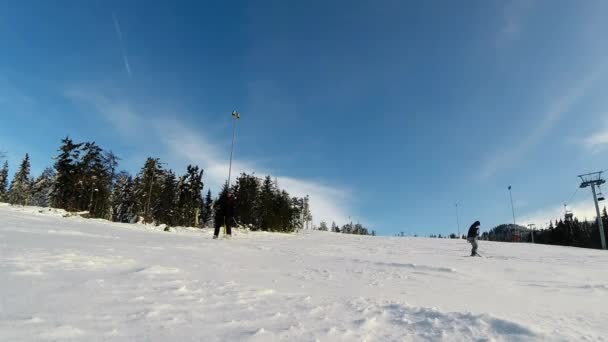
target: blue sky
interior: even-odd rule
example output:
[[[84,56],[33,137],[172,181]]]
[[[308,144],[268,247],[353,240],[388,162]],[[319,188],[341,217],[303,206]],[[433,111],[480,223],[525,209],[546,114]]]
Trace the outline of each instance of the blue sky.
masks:
[[[26,152],[30,152],[34,175],[50,164],[62,137],[68,135],[78,141],[93,140],[122,157],[121,167],[135,174],[148,156],[158,156],[179,174],[189,162],[205,168],[206,183],[215,194],[226,177],[231,135],[231,110],[241,111],[235,156],[237,170],[276,175],[281,186],[298,195],[310,194],[315,218],[343,222],[351,217],[388,236],[401,231],[411,234],[447,233],[457,231],[454,203],[459,202],[462,231],[479,218],[483,230],[512,220],[507,186],[512,184],[518,222],[543,224],[556,216],[578,185],[576,174],[608,168],[608,43],[607,2],[603,1],[220,1],[216,2],[26,1],[3,4],[0,13],[0,147],[7,152],[12,171]],[[570,203],[578,216],[590,216],[591,194],[581,190]]]

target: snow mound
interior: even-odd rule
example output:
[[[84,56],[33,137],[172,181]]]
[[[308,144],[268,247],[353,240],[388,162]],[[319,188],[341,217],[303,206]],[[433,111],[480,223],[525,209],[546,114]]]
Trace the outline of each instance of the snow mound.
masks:
[[[180,270],[177,268],[168,267],[164,267],[159,265],[155,265],[153,266],[148,267],[140,269],[139,269],[135,272],[142,274],[152,275],[169,274],[174,274],[179,272]]]
[[[56,340],[72,339],[83,335],[83,331],[77,328],[67,325],[62,325],[60,326],[45,332],[40,335],[41,339]]]
[[[13,274],[24,275],[41,275],[48,272],[63,270],[68,271],[94,271],[102,269],[117,268],[122,268],[130,265],[135,261],[117,256],[102,256],[89,254],[74,250],[60,250],[47,252],[38,250],[25,250],[19,255],[12,256],[7,259],[7,264],[17,269]]]

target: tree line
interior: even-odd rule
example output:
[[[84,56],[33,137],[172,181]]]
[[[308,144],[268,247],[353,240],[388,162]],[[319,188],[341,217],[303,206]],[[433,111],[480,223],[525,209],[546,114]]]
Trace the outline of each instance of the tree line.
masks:
[[[488,232],[482,233],[482,239],[493,241],[501,241],[510,242],[514,241],[523,242],[531,242],[543,244],[590,248],[601,249],[601,243],[599,227],[597,220],[589,221],[580,221],[576,218],[571,219],[551,221],[547,228],[538,230],[530,230],[522,226],[506,225],[501,225],[494,228]],[[605,206],[601,215],[604,231],[604,235],[608,238],[608,213]]]
[[[328,227],[326,222],[322,220],[316,230],[325,231],[330,231],[335,233],[339,233],[359,235],[367,235],[376,236],[376,231],[374,230],[369,231],[369,229],[358,223],[354,224],[350,223],[345,224],[340,227],[334,222],[332,222],[331,227]]]
[[[242,172],[230,188],[225,183],[217,198],[213,198],[210,188],[203,197],[203,179],[204,171],[195,165],[189,165],[183,174],[177,175],[157,158],[148,158],[136,176],[124,171],[117,172],[119,159],[112,151],[105,151],[94,142],[77,143],[68,137],[62,140],[53,167],[47,167],[38,178],[31,178],[29,154],[25,156],[9,185],[7,161],[0,170],[0,201],[18,205],[27,205],[58,208],[71,212],[80,212],[87,217],[111,220],[115,222],[132,223],[138,222],[179,226],[202,227],[225,224],[227,208],[233,204],[233,215],[230,219],[253,230],[292,232],[302,228],[312,221],[308,196],[303,198],[293,197],[268,176],[263,179]],[[228,201],[228,192],[234,194],[235,201]]]

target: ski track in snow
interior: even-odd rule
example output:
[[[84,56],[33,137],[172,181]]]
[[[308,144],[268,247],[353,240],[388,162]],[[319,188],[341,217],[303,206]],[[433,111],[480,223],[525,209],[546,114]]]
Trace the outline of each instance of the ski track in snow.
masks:
[[[462,258],[469,248],[465,241],[453,240],[360,237],[321,232],[307,232],[293,235],[237,232],[231,240],[211,240],[211,231],[179,228],[169,233],[148,226],[126,225],[74,217],[64,218],[62,211],[0,205],[0,332],[1,341],[290,341],[603,341],[608,334],[605,318],[608,311],[608,254],[598,251],[559,247],[480,242],[480,250],[488,258]]]

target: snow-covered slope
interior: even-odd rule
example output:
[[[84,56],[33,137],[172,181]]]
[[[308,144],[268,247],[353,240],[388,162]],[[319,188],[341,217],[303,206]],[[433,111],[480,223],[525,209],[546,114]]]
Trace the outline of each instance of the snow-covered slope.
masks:
[[[165,232],[138,225],[126,225],[79,218],[64,218],[60,212],[0,205],[0,341],[72,340],[103,341],[421,341],[429,340],[466,341],[602,340],[608,333],[608,253],[594,250],[522,244],[480,243],[481,258],[466,257],[470,248],[464,241],[350,236],[320,232],[310,232],[293,235],[243,232],[231,240],[211,240],[211,232],[189,229]]]

